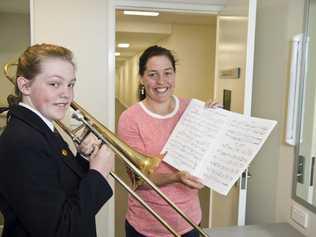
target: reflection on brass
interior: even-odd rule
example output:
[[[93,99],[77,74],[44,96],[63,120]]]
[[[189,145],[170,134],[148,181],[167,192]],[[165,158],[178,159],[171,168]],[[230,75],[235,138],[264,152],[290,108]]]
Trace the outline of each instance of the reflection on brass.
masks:
[[[68,151],[66,149],[62,149],[61,154],[66,157],[67,155],[68,157]]]

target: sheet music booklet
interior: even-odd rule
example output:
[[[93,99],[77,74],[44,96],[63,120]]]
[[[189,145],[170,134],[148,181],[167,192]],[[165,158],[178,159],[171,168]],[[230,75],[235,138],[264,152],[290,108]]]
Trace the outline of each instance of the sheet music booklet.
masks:
[[[226,195],[234,184],[249,165],[261,148],[276,124],[276,121],[252,117],[218,108],[215,109],[205,108],[204,102],[193,99],[180,119],[164,147],[161,154],[167,151],[164,161],[179,170],[184,170],[199,178],[204,185],[224,195]]]

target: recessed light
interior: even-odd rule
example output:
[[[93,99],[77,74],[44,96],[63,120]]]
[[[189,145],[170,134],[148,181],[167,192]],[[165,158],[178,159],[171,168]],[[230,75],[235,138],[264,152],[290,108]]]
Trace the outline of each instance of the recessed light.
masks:
[[[119,43],[117,46],[120,48],[127,48],[131,45],[128,43]]]
[[[120,52],[115,52],[115,56],[120,56]]]
[[[159,12],[154,12],[140,11],[136,11],[124,10],[124,15],[131,15],[146,16],[158,16],[159,14]]]

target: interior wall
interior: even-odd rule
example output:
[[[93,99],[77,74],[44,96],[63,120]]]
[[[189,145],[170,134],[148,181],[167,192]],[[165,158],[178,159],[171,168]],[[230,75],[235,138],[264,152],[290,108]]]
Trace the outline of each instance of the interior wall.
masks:
[[[309,237],[313,237],[315,235],[316,231],[316,213],[313,213],[310,211],[301,206],[292,199],[291,198],[292,204],[293,205],[298,206],[302,209],[305,210],[309,217],[308,224],[308,228],[304,229],[297,225],[294,221],[290,219],[291,224],[293,225],[307,236]],[[311,15],[310,24],[310,37],[313,37],[313,42],[315,42],[315,29],[316,9],[316,2],[315,0],[311,0],[310,17]],[[311,49],[310,50],[311,63],[308,68],[308,72],[311,74],[309,76],[315,75],[315,68],[312,66],[315,61],[315,50]],[[295,11],[295,6],[291,8],[291,9],[294,14]],[[310,46],[312,46],[312,43],[310,43]],[[313,146],[313,150],[315,151],[315,149]]]
[[[29,15],[20,13],[10,13],[0,12],[0,27],[1,31],[0,44],[0,71],[1,69],[0,78],[0,106],[7,104],[6,99],[8,95],[14,91],[12,83],[7,80],[2,72],[5,64],[11,62],[16,62],[18,58],[21,54],[30,44],[30,28]]]
[[[116,97],[122,105],[126,107],[126,108],[132,105],[138,101],[137,92],[139,80],[138,73],[138,62],[139,54],[137,54],[129,60],[124,63],[117,71],[117,72],[119,76],[117,79],[116,84],[118,87],[116,95]]]
[[[175,54],[176,60],[178,60],[177,65],[177,74],[175,94],[180,97],[189,98],[196,98],[205,101],[213,97],[214,76],[215,58],[216,27],[215,25],[210,26],[208,25],[188,25],[174,24],[172,27],[172,34],[169,38],[159,43],[163,46],[172,50]]]
[[[311,52],[316,52],[316,29],[315,25],[316,19],[316,1],[312,0],[311,2],[310,15],[310,21],[309,34],[311,39],[315,39],[311,42],[309,42],[309,51]],[[308,77],[313,79],[314,84],[316,84],[316,79],[315,81],[316,75],[316,68],[311,65],[314,65],[316,61],[316,54],[314,53],[310,53],[309,56],[308,73]],[[312,103],[313,103],[314,107],[314,117],[312,132],[313,130],[313,140],[311,148],[312,148],[312,156],[316,157],[316,96],[314,93],[314,99]],[[316,203],[316,188],[314,188],[312,203]],[[314,172],[313,180],[316,181],[316,172]],[[316,89],[316,85],[314,85],[313,89]]]
[[[112,45],[108,36],[110,22],[106,19],[112,19],[108,17],[111,1],[97,0],[86,1],[86,0],[69,1],[57,0],[53,1],[49,0],[33,0],[33,7],[31,11],[33,18],[33,42],[36,43],[42,42],[53,43],[61,45],[71,49],[74,53],[77,70],[77,81],[75,89],[75,100],[77,101],[102,123],[111,128],[111,118],[114,117],[114,96],[112,102],[112,95],[114,95],[114,88],[110,88],[111,84],[110,79],[111,72],[108,69],[109,61],[114,60],[114,53],[111,58],[109,45]],[[112,197],[97,215],[97,226],[98,236],[114,236],[114,198]],[[113,112],[110,111],[113,107]]]
[[[278,124],[270,136],[267,142],[256,158],[251,164],[250,169],[252,176],[248,183],[246,224],[256,224],[274,222],[289,222],[308,236],[313,237],[316,229],[316,215],[307,211],[310,217],[308,229],[304,230],[299,228],[290,218],[291,205],[298,205],[292,198],[291,194],[292,188],[292,181],[294,158],[294,148],[285,144],[285,133],[289,77],[290,55],[290,50],[291,40],[293,36],[303,31],[303,18],[304,0],[258,0],[254,68],[253,100],[252,107],[252,115],[255,116],[276,120]]]
[[[251,224],[263,223],[276,221],[277,197],[277,192],[280,187],[277,182],[278,176],[279,163],[281,158],[281,149],[283,148],[291,154],[287,157],[283,157],[284,164],[287,169],[292,169],[292,165],[294,161],[293,151],[289,152],[282,144],[282,128],[284,124],[285,116],[285,101],[287,86],[287,73],[289,42],[287,39],[287,16],[288,0],[273,1],[259,0],[257,6],[256,40],[255,45],[254,69],[252,115],[276,120],[278,123],[260,152],[250,166],[250,171],[252,176],[248,183],[246,223]],[[285,182],[282,190],[286,193],[285,200],[288,203],[290,199],[290,182]],[[286,178],[291,180],[291,172],[288,172]],[[269,29],[270,34],[266,32]]]
[[[217,56],[218,54],[217,69],[217,77],[215,78],[216,90],[216,94],[217,100],[223,103],[223,93],[224,89],[231,91],[231,111],[243,113],[244,111],[244,92],[245,88],[246,66],[247,40],[248,26],[248,22],[246,17],[233,17],[218,16],[218,29],[219,27],[218,36],[218,49]],[[240,68],[240,77],[235,79],[223,79],[220,74],[225,70],[238,69],[236,68]]]

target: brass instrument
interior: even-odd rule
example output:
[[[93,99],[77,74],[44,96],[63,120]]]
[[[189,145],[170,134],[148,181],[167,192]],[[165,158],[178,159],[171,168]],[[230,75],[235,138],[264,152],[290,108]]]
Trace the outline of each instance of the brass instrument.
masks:
[[[157,157],[151,157],[140,153],[134,150],[121,140],[107,128],[98,121],[78,104],[73,101],[70,106],[75,110],[72,116],[76,120],[80,121],[85,128],[88,128],[88,132],[92,132],[95,136],[112,149],[116,156],[125,162],[135,175],[132,179],[132,184],[134,188],[145,182],[165,201],[181,216],[193,227],[199,232],[201,236],[207,237],[208,236],[199,226],[194,223],[163,193],[159,189],[147,176],[150,175],[159,164],[162,158]],[[171,233],[175,236],[181,236],[163,219],[131,188],[113,172],[109,174],[118,182],[148,211]],[[60,121],[55,121],[59,127],[67,133],[75,143],[80,144],[82,140],[75,133],[80,129],[71,130]],[[14,63],[4,65],[4,73],[8,80],[15,84],[14,78],[9,75],[9,67],[18,65]]]

